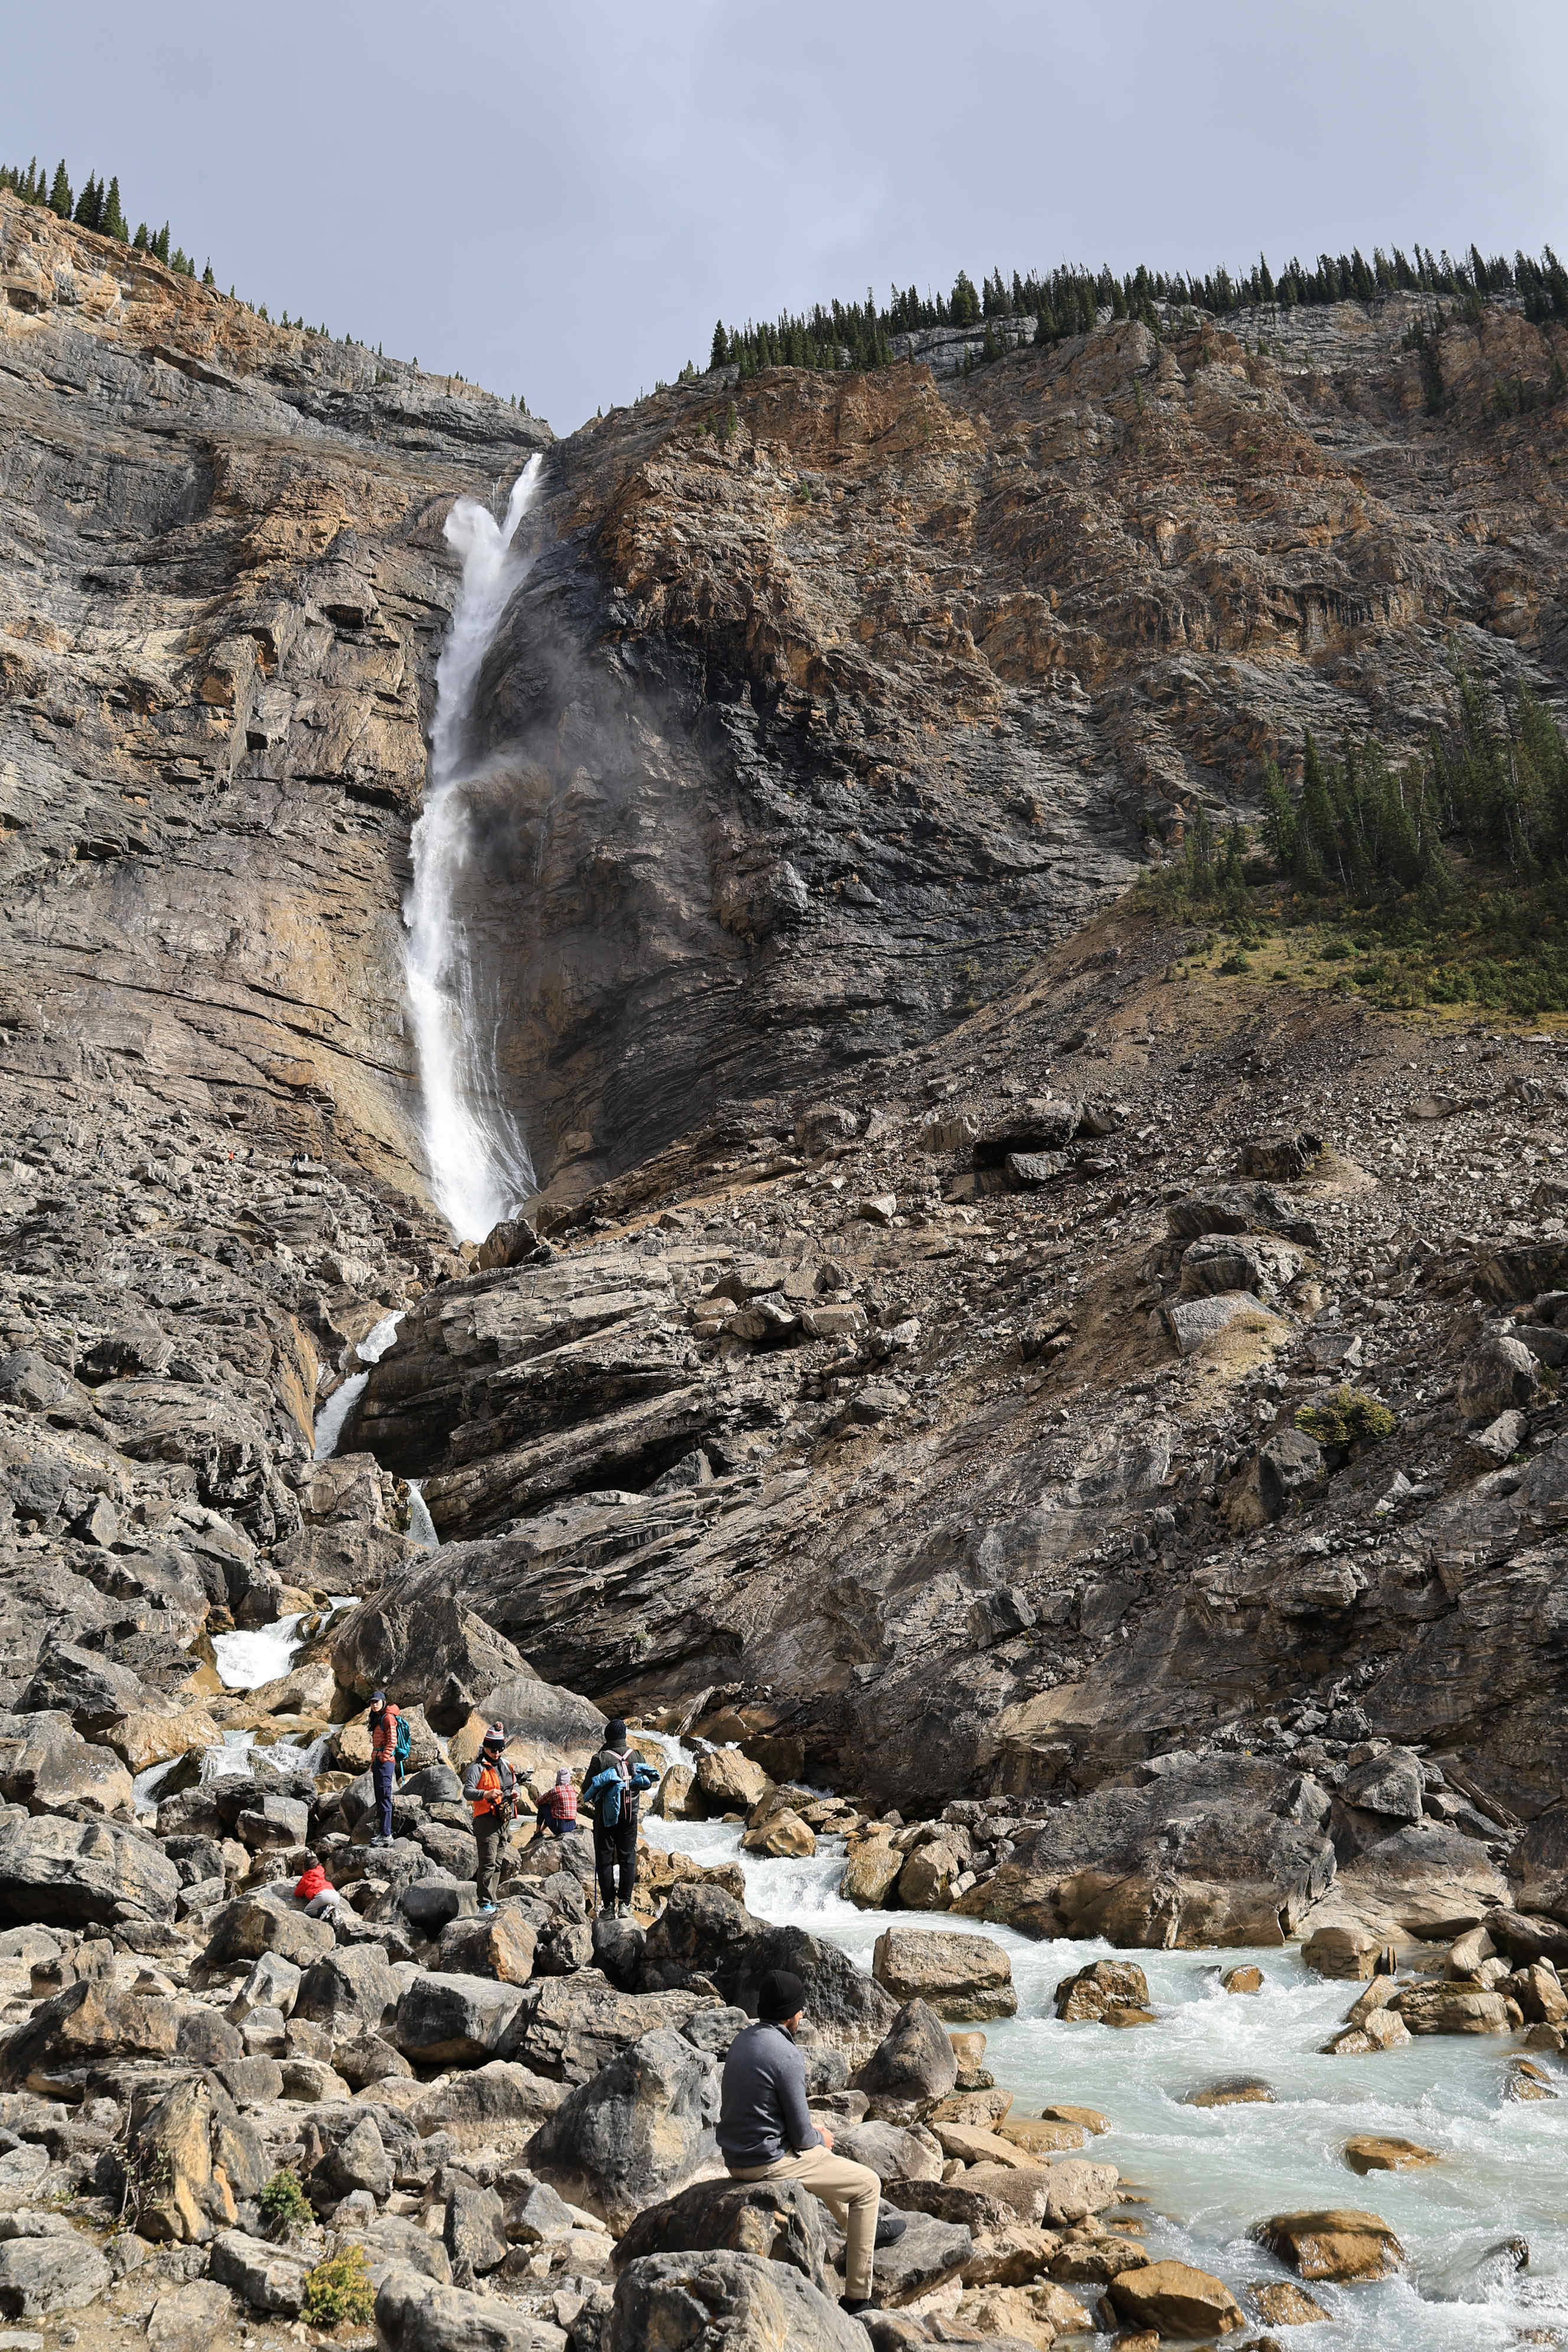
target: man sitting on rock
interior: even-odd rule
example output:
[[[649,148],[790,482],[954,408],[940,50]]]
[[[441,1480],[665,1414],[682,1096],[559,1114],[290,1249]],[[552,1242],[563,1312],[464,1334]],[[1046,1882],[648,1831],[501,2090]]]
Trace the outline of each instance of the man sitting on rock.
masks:
[[[731,2176],[740,2180],[786,2179],[798,2181],[825,2204],[847,2233],[845,2310],[853,2314],[872,2310],[873,2247],[896,2242],[907,2227],[902,2216],[890,2213],[879,2228],[880,2180],[874,2169],[835,2156],[832,2131],[814,2124],[807,2103],[804,2061],[794,2037],[802,2021],[806,1991],[800,1977],[785,1969],[764,1974],[758,1990],[758,2022],[744,2029],[731,2046],[723,2072],[718,2145]]]

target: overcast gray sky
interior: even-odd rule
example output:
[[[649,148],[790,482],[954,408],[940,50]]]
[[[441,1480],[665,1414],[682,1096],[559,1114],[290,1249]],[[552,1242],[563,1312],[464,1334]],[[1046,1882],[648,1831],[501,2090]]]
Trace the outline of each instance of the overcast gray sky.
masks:
[[[118,171],[129,216],[161,223],[243,295],[528,401],[560,431],[707,356],[713,324],[898,283],[950,287],[953,275],[1076,261],[1190,269],[1385,243],[1568,249],[1568,152],[1560,117],[1568,72],[1568,10],[1560,0],[1083,0],[1024,6],[995,0],[811,0],[543,6],[497,0],[276,0],[260,11],[171,0],[77,0],[68,10],[9,8],[0,92],[3,159],[66,157],[74,179]]]

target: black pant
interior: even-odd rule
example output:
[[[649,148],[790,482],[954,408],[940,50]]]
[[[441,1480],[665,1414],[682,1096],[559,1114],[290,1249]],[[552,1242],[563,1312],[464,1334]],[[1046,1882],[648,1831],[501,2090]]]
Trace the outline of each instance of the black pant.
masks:
[[[636,1885],[637,1820],[624,1815],[615,1826],[607,1826],[595,1819],[594,1830],[595,1862],[602,1902],[607,1908],[616,1901],[618,1874],[618,1900],[629,1904]]]

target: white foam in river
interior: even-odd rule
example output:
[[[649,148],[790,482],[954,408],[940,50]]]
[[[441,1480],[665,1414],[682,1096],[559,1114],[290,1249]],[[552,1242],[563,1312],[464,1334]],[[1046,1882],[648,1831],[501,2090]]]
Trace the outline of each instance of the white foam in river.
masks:
[[[1375,2210],[1398,2232],[1410,2262],[1409,2276],[1374,2285],[1310,2287],[1331,2321],[1302,2331],[1300,2352],[1489,2352],[1523,2341],[1568,2343],[1568,2099],[1513,2104],[1502,2093],[1518,2037],[1416,2037],[1405,2049],[1360,2059],[1322,2056],[1319,2047],[1342,2019],[1357,1988],[1316,1978],[1295,1950],[1124,1953],[1146,1971],[1158,2025],[1121,2031],[1058,2021],[1051,1999],[1058,1980],[1111,1948],[1104,1944],[1037,1943],[1005,1928],[931,1914],[863,1912],[839,1896],[842,1846],[825,1840],[813,1860],[773,1861],[740,1854],[738,1826],[644,1820],[648,1840],[707,1862],[739,1860],[753,1913],[827,1937],[868,1969],[877,1935],[891,1925],[985,1934],[1008,1950],[1020,2006],[1016,2019],[986,2024],[988,2066],[1025,2116],[1061,2102],[1101,2109],[1113,2129],[1083,2151],[1116,2163],[1132,2189],[1151,2200],[1147,2241],[1152,2253],[1188,2261],[1224,2278],[1256,2325],[1247,2284],[1289,2275],[1249,2238],[1253,2224],[1274,2212],[1339,2206]],[[1360,2131],[1405,2136],[1439,2153],[1441,2164],[1413,2173],[1356,2176],[1342,2160],[1344,2139]],[[1233,2074],[1257,2074],[1273,2085],[1278,2103],[1199,2111],[1181,2104],[1184,2094]],[[1226,1995],[1218,1973],[1250,1958],[1265,1972],[1258,1996]],[[1530,2242],[1529,2269],[1487,2255],[1517,2232]]]
[[[216,1634],[213,1639],[214,1658],[219,1676],[226,1691],[250,1690],[285,1675],[302,1638],[296,1630],[302,1622],[302,1612],[282,1617],[263,1627]]]

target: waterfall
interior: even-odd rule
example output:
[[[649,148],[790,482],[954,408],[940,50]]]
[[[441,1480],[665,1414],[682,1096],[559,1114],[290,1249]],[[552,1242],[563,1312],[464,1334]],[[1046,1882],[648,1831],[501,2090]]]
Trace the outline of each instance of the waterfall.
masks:
[[[405,906],[406,994],[416,1039],[422,1097],[423,1138],[434,1201],[459,1239],[480,1240],[536,1188],[532,1163],[515,1118],[506,1106],[500,1081],[498,1015],[487,1003],[459,906],[460,887],[474,848],[467,747],[478,675],[509,597],[527,568],[512,551],[515,535],[537,486],[542,458],[535,454],[512,487],[503,522],[473,499],[460,498],[445,523],[445,537],[462,558],[462,576],[447,640],[437,665],[436,706],[424,810],[412,835],[413,885]]]

